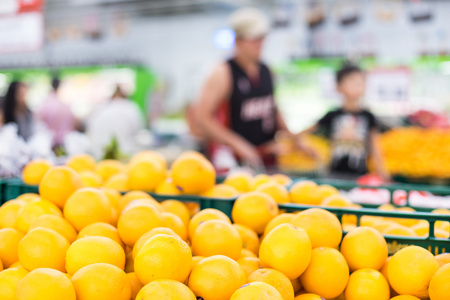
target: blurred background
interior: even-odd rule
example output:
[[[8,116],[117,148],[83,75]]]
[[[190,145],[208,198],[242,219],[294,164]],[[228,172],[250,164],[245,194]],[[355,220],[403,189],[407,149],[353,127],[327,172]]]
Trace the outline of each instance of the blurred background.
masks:
[[[32,113],[38,113],[52,88],[51,81],[56,75],[61,81],[58,91],[59,100],[68,105],[77,122],[76,131],[66,136],[62,148],[47,152],[45,133],[29,147],[28,156],[61,156],[89,152],[99,158],[120,153],[125,156],[142,149],[159,149],[170,159],[186,149],[201,149],[201,141],[192,134],[190,109],[198,99],[201,86],[215,65],[231,56],[234,43],[234,32],[229,28],[228,17],[236,9],[246,6],[258,7],[268,16],[272,29],[265,42],[263,57],[274,73],[276,101],[291,132],[299,132],[313,124],[328,111],[340,105],[341,101],[335,87],[335,72],[345,59],[355,61],[367,72],[367,84],[364,104],[377,116],[385,133],[380,139],[390,172],[416,177],[448,178],[450,157],[449,123],[450,107],[450,30],[448,24],[450,1],[438,0],[309,0],[1,0],[0,8],[0,97],[4,97],[11,82],[17,79],[28,84],[26,102]],[[95,118],[96,110],[109,100],[119,85],[122,94],[137,104],[144,126],[134,138],[135,148],[120,150],[114,140],[98,146],[93,138],[83,134],[90,119]],[[280,164],[287,171],[315,171],[321,165],[298,152],[280,156]],[[328,149],[325,141],[311,138],[310,143],[325,153]],[[13,145],[4,137],[2,145]]]

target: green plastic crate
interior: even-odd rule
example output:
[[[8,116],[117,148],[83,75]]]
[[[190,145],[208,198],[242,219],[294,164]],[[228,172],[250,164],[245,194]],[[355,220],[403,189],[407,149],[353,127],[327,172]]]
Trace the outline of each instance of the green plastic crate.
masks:
[[[5,189],[4,195],[5,199],[4,202],[15,199],[19,196],[26,193],[34,193],[38,194],[39,190],[38,186],[29,185],[22,183],[24,182],[20,179],[16,179],[12,180],[6,184]]]

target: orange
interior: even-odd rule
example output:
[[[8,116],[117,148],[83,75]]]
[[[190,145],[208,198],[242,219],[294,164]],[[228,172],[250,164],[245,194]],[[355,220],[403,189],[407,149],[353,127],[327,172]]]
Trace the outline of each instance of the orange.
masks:
[[[75,300],[76,296],[74,288],[70,280],[61,272],[47,268],[40,268],[32,271],[23,277],[23,279],[17,284],[16,294],[17,300],[45,299],[46,300]]]
[[[410,228],[405,226],[399,225],[393,225],[386,228],[383,232],[382,231],[383,235],[400,236],[412,236],[410,237],[416,236],[416,233]]]
[[[424,299],[428,297],[428,287],[431,279],[434,274],[439,268],[439,264],[435,257],[428,251],[418,246],[409,246],[395,253],[389,262],[388,273],[389,282],[392,287],[397,293],[415,296],[419,298]]]
[[[11,200],[0,206],[0,228],[13,228],[19,213],[19,209],[27,203],[21,200]]]
[[[436,221],[435,226],[436,229],[440,229],[445,231],[448,232],[450,231],[450,222],[442,221]],[[439,214],[444,214],[448,215],[450,214],[450,210],[448,209],[436,209],[432,211],[432,213]]]
[[[339,194],[335,194],[323,199],[321,203],[321,206],[330,207],[351,207],[352,205],[352,203],[345,197]]]
[[[18,284],[29,272],[22,268],[14,268],[6,270],[0,272],[0,295],[2,296],[2,300],[17,300],[15,293]]]
[[[196,266],[199,262],[205,258],[206,257],[198,256],[193,256],[192,261],[192,268]]]
[[[119,191],[109,188],[101,187],[100,189],[107,197],[112,207],[118,212],[119,212],[119,202],[121,197],[122,197]]]
[[[224,255],[236,260],[240,257],[242,246],[242,240],[237,230],[230,224],[225,221],[219,220],[211,220],[201,223],[196,229],[192,239],[192,247],[194,255],[207,257],[215,255]]]
[[[130,282],[131,292],[131,299],[136,299],[137,296],[139,292],[143,287],[143,286],[138,279],[135,273],[133,272],[129,273],[127,273],[127,276]]]
[[[78,189],[82,187],[82,182],[80,176],[74,171],[71,168],[63,166],[51,168],[45,175],[42,180],[39,186],[39,192],[41,197],[56,204],[58,207],[62,208],[69,197],[73,193]]]
[[[257,191],[267,194],[269,196],[278,203],[288,203],[290,202],[289,193],[285,186],[275,182],[268,182],[257,187],[256,190]]]
[[[112,212],[111,205],[107,197],[101,190],[93,188],[82,188],[73,193],[67,201],[64,207],[64,216],[75,228],[78,231],[91,224],[99,222],[112,223]]]
[[[281,224],[291,223],[292,220],[295,215],[291,213],[282,213],[271,220],[267,225],[264,232],[264,235],[267,235],[272,229]]]
[[[94,223],[87,226],[82,229],[78,234],[77,239],[80,239],[89,236],[100,236],[109,238],[114,241],[118,244],[124,249],[124,245],[120,237],[117,229],[113,226],[111,224],[98,222],[99,223]]]
[[[142,151],[136,154],[130,159],[129,164],[130,166],[140,162],[149,160],[158,162],[159,163],[165,168],[163,169],[167,169],[167,163],[165,158],[159,153],[154,151],[146,150],[147,151]]]
[[[188,225],[190,220],[190,214],[188,209],[184,203],[177,200],[166,200],[162,202],[161,201],[162,208],[163,206],[164,211],[172,213],[176,215],[182,220],[184,224]]]
[[[295,300],[325,300],[325,299],[315,294],[307,293],[309,294],[302,294],[295,297]]]
[[[370,269],[379,270],[383,267],[388,256],[388,251],[387,244],[383,236],[379,232],[372,228],[368,227],[358,227],[347,234],[344,238],[341,244],[341,252],[347,261],[352,272],[359,269],[370,268]]]
[[[302,288],[300,277],[297,278],[292,280],[291,279],[291,283],[294,289],[294,294],[296,294],[301,290],[302,290],[303,286]]]
[[[241,238],[242,242],[242,248],[250,251],[255,254],[258,254],[260,242],[258,236],[255,231],[254,232],[251,228],[241,225],[237,224],[233,224],[233,226],[238,232]]]
[[[292,182],[291,178],[286,175],[282,174],[275,174],[271,176],[275,181],[276,182],[282,185],[287,186],[291,184],[292,184]]]
[[[348,283],[347,287],[345,291],[345,299],[348,300],[390,300],[390,295],[389,284],[381,273],[375,270],[371,269],[361,269],[351,274]]]
[[[182,193],[181,192],[176,186],[173,182],[171,178],[166,178],[166,180],[165,180],[158,185],[155,189],[155,193],[157,194],[164,195],[172,195],[174,196],[179,195]]]
[[[151,202],[155,205],[155,206],[160,212],[164,212],[163,211],[162,207],[160,207],[159,203],[151,196],[147,193],[142,191],[131,191],[129,192],[128,192],[120,198],[119,203],[119,211],[122,212],[126,206],[135,200],[138,200],[146,199],[155,200]]]
[[[124,165],[120,162],[116,160],[112,160],[108,159],[109,160],[103,160],[101,161],[97,164],[95,172],[99,175],[101,176],[103,181],[107,181],[110,177],[117,174],[122,173],[126,170],[125,169]]]
[[[325,184],[323,185],[321,185],[317,188],[318,198],[322,201],[327,198],[331,196],[339,194],[339,192],[335,187]]]
[[[272,177],[266,174],[258,174],[251,180],[250,185],[250,191],[254,191],[261,185],[267,183],[276,181],[272,178]]]
[[[27,203],[32,202],[38,201],[42,199],[41,198],[40,195],[33,193],[24,193],[26,194],[22,194],[17,197],[16,200],[22,200]]]
[[[343,255],[335,249],[326,247],[322,247],[318,248],[315,248],[312,252],[310,264],[300,278],[303,288],[309,293],[319,294],[327,299],[331,299],[339,296],[344,290],[347,285],[349,277],[349,268]]]
[[[71,243],[77,238],[77,233],[72,225],[65,219],[61,217],[53,215],[42,215],[35,221],[31,224],[30,229],[31,230],[39,227],[51,229],[59,233],[66,238],[69,243]]]
[[[103,185],[103,187],[113,189],[119,191],[126,191],[129,189],[128,184],[128,175],[124,173],[120,173],[113,175],[108,178]]]
[[[250,190],[250,184],[252,180],[252,176],[249,174],[244,172],[241,172],[237,173],[231,174],[227,176],[224,182],[224,184],[235,188],[238,192],[242,193],[249,192]]]
[[[166,179],[166,167],[158,161],[149,159],[147,160],[143,160],[134,164],[130,165],[127,171],[128,177],[128,181],[127,185],[129,189],[134,190],[141,190],[150,192],[155,190],[158,185]]]
[[[240,193],[233,187],[228,185],[222,184],[218,184],[213,187],[201,195],[204,197],[213,198],[220,198],[218,199],[224,198],[228,199],[229,198],[233,198],[237,197]]]
[[[296,183],[291,187],[290,192],[290,196],[291,202],[301,204],[316,205],[320,205],[321,198],[319,198],[318,187],[316,183],[312,181],[301,181]]]
[[[103,180],[101,176],[96,173],[92,171],[84,171],[79,173],[82,183],[83,187],[93,187],[97,188],[101,186],[103,182]]]
[[[93,236],[89,237],[85,237],[74,242],[67,251],[66,260],[66,265],[67,273],[72,275],[85,266],[96,263],[106,263],[114,265],[123,270],[125,265],[125,253],[122,247],[111,239],[100,236]]]
[[[39,185],[46,172],[52,167],[52,163],[44,159],[36,159],[38,160],[34,160],[27,164],[22,173],[22,178],[24,183],[30,185]]]
[[[311,243],[304,229],[297,228],[290,224],[281,224],[274,228],[264,239],[261,244],[259,252],[259,256],[262,266],[275,269],[281,272],[290,279],[294,279],[300,276],[308,266],[311,258]]]
[[[449,280],[450,276],[450,264],[447,264],[439,269],[433,276],[430,282],[429,289],[429,295],[431,300],[445,300],[449,298],[450,294],[450,284]]]
[[[164,234],[158,234],[148,240],[137,254],[135,258],[134,268],[135,272],[141,283],[145,284],[158,279],[172,279],[183,283],[188,277],[192,267],[192,255],[190,247],[183,241],[179,238]]]
[[[165,234],[180,238],[172,229],[164,227],[158,227],[150,230],[140,237],[133,247],[132,254],[133,259],[135,258],[137,254],[147,241],[154,236],[158,234]]]
[[[282,300],[283,298],[277,290],[272,286],[266,283],[262,282],[252,282],[243,286],[237,290],[232,296],[229,300]]]
[[[227,222],[231,224],[231,222],[227,215],[226,215],[222,212],[216,209],[205,209],[194,215],[190,221],[188,228],[189,237],[192,239],[193,236],[195,231],[201,222],[203,222],[209,220],[222,220]]]
[[[255,271],[261,268],[259,258],[255,257],[242,257],[238,259],[237,262],[241,267],[245,274],[247,278]]]
[[[84,267],[74,274],[71,280],[77,296],[77,300],[129,300],[131,297],[131,287],[129,279],[123,270],[113,265],[104,263],[95,263]]]
[[[140,237],[148,231],[154,228],[164,226],[164,219],[162,215],[155,206],[147,203],[138,203],[129,207],[124,210],[119,218],[117,227],[121,238],[123,242],[127,245],[131,247],[135,244]]]
[[[164,279],[159,279],[161,280],[156,280],[144,286],[139,293],[136,298],[140,300],[164,299],[179,300],[195,300],[197,299],[192,291],[188,287],[181,283],[177,281]]]
[[[391,298],[391,300],[420,300],[420,299],[414,296],[406,295],[401,295]]]
[[[64,272],[65,270],[65,262],[67,249],[69,248],[69,244],[65,238],[60,234],[53,230],[45,228],[37,228],[32,230],[22,238],[18,245],[18,257],[21,264],[24,267],[28,270],[32,270],[40,268],[50,268]]]
[[[240,258],[247,257],[257,257],[257,254],[254,253],[248,250],[243,248],[241,251],[240,256]]]
[[[293,218],[291,222],[294,226],[302,228],[305,230],[309,237],[313,248],[320,247],[325,247],[336,248],[340,244],[342,237],[342,228],[340,223],[336,216],[326,210],[318,208],[311,208],[299,213]]]
[[[3,264],[3,268],[7,269],[13,264],[18,261],[18,254],[17,252],[19,243],[24,236],[22,232],[12,228],[5,228],[0,230],[0,260]]]
[[[192,290],[197,297],[201,297],[210,300],[229,300],[235,291],[246,283],[246,275],[237,262],[228,257],[220,255],[216,255],[202,260],[193,268],[189,277],[188,287]]]
[[[282,273],[276,270],[272,269],[260,269],[253,272],[248,278],[248,283],[255,282],[263,282],[275,287],[282,297],[283,300],[294,300],[294,290],[291,281]]]
[[[132,255],[132,252],[128,252],[130,253],[126,253],[125,267],[124,270],[127,273],[134,272],[134,259]]]
[[[66,163],[67,166],[71,168],[77,172],[88,171],[94,171],[96,167],[96,164],[94,158],[87,154],[78,154],[80,155],[75,155],[70,158],[69,159]]]
[[[171,169],[172,179],[174,184],[182,193],[189,194],[200,194],[209,190],[215,185],[216,174],[213,165],[203,156],[197,153],[185,153],[177,158],[172,165]]]
[[[444,253],[440,254],[434,257],[438,260],[438,264],[439,263],[441,267],[446,264],[449,264],[450,262],[450,253]]]
[[[269,196],[260,192],[250,192],[241,196],[236,200],[232,210],[232,217],[234,222],[248,227],[252,229],[258,234],[262,234],[266,226],[274,217],[278,215],[278,207],[276,202]]]
[[[189,240],[188,239],[188,236],[187,227],[180,218],[176,215],[171,213],[166,212],[162,212],[162,216],[164,220],[165,226],[171,229],[180,237],[185,241]]]
[[[41,216],[49,214],[57,216],[62,216],[60,209],[56,205],[51,202],[43,200],[31,202],[25,204],[19,209],[16,221],[13,227],[23,232],[28,232],[31,225],[33,223]]]

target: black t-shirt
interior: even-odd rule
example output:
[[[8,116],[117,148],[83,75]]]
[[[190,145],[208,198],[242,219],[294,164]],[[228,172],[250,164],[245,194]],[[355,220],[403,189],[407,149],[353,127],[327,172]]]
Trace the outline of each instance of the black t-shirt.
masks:
[[[318,123],[320,128],[324,130],[331,143],[332,158],[331,167],[332,172],[344,173],[358,175],[362,175],[367,173],[367,160],[370,150],[370,133],[372,129],[376,128],[376,120],[373,114],[365,110],[357,112],[348,112],[340,109],[327,113]]]

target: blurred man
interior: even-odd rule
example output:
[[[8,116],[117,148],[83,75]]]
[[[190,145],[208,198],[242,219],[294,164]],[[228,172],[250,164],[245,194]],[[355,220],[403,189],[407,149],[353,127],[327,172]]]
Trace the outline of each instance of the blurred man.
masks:
[[[274,101],[273,81],[271,72],[267,66],[261,62],[261,54],[264,41],[269,29],[269,22],[260,10],[249,8],[244,8],[234,13],[230,19],[232,28],[236,35],[234,56],[229,60],[217,66],[207,80],[203,88],[198,109],[198,120],[202,133],[210,140],[217,143],[212,148],[211,158],[214,162],[214,152],[221,148],[217,144],[229,146],[239,160],[252,166],[273,165],[275,156],[274,137],[278,130],[289,131]]]

